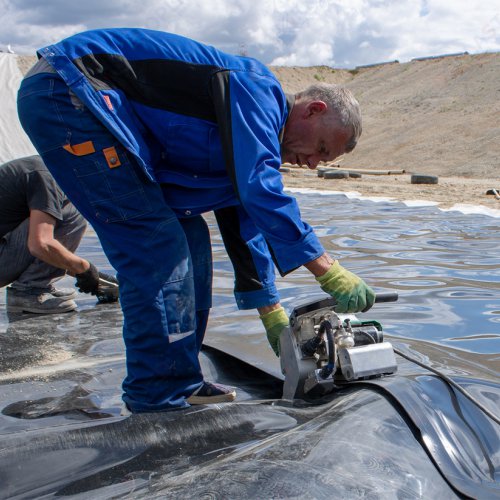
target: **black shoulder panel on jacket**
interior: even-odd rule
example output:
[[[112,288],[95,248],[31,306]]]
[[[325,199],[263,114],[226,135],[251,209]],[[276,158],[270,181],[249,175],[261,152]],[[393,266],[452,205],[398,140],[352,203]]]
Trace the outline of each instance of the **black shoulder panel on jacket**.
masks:
[[[211,79],[221,68],[211,65],[195,64],[177,60],[151,59],[131,61],[120,55],[106,54],[89,54],[73,62],[88,79],[95,90],[103,90],[118,89],[123,91],[128,99],[144,105],[215,122],[216,118],[211,92]]]

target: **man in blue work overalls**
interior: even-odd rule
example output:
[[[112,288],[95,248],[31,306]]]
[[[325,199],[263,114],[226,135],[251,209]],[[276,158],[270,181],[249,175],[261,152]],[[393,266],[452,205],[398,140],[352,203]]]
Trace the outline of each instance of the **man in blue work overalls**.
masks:
[[[362,130],[358,103],[345,88],[320,84],[294,96],[286,96],[274,75],[264,65],[253,59],[228,55],[209,46],[173,34],[141,29],[113,29],[84,32],[37,51],[39,60],[22,82],[18,97],[18,109],[22,125],[57,182],[98,235],[107,257],[118,273],[127,364],[123,398],[130,412],[164,411],[202,403],[231,401],[235,396],[234,390],[204,381],[198,358],[211,305],[212,262],[208,228],[201,214],[213,210],[235,271],[235,296],[239,309],[257,308],[273,348],[278,355],[278,336],[288,321],[274,284],[274,268],[284,275],[303,265],[315,276],[322,289],[337,299],[339,312],[357,312],[371,308],[375,293],[358,277],[348,271],[326,253],[312,229],[301,217],[295,198],[284,193],[279,167],[284,161],[313,167],[353,150]]]

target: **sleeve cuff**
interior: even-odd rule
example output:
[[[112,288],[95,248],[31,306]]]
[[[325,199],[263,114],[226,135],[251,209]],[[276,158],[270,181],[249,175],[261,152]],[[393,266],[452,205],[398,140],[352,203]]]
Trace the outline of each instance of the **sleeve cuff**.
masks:
[[[324,249],[315,233],[311,231],[306,237],[295,244],[280,248],[275,246],[273,248],[273,255],[280,274],[283,276],[303,265],[319,257],[325,253]]]
[[[280,299],[278,292],[274,284],[270,286],[260,290],[245,292],[234,292],[236,302],[238,309],[243,310],[254,309],[271,305],[278,303]]]

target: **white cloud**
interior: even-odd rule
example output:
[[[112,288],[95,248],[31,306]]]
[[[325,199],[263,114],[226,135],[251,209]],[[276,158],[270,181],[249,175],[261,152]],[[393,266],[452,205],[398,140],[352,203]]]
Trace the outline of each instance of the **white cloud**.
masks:
[[[0,15],[3,21],[0,36],[0,49],[10,44],[18,53],[32,53],[38,48],[83,30],[103,27],[134,26],[175,32],[216,46],[230,53],[244,53],[257,58],[268,64],[301,65],[325,65],[345,67],[397,59],[405,61],[415,57],[467,51],[476,52],[500,50],[500,17],[497,0],[354,0],[226,0],[87,0],[83,1],[59,0],[0,0]]]

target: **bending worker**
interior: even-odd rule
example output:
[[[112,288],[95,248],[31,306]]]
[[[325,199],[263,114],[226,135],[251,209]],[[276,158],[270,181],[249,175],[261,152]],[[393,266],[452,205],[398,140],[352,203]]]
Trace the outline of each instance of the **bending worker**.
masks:
[[[235,271],[235,295],[239,309],[257,308],[276,351],[278,334],[288,322],[274,283],[274,266],[284,275],[304,265],[339,303],[339,312],[368,310],[374,302],[374,292],[363,282],[327,254],[312,229],[301,217],[295,198],[284,193],[279,167],[283,161],[315,167],[320,160],[330,160],[353,149],[362,131],[358,103],[347,90],[336,86],[318,85],[294,96],[286,96],[274,75],[262,64],[252,59],[229,55],[195,41],[172,34],[140,29],[107,29],[81,33],[38,51],[39,61],[22,82],[17,100],[21,123],[56,180],[81,213],[92,224],[113,267],[117,269],[124,320],[123,332],[127,355],[127,375],[123,383],[123,400],[132,412],[161,411],[185,407],[191,404],[233,400],[235,391],[203,380],[198,358],[211,304],[211,251],[208,228],[201,214],[213,210]]]
[[[73,288],[56,288],[55,283],[68,273],[77,278],[76,284],[81,291],[95,295],[102,301],[114,301],[118,299],[117,286],[111,287],[99,283],[99,274],[108,281],[116,281],[114,277],[99,273],[93,264],[74,254],[86,229],[86,222],[61,190],[39,156],[32,156],[14,160],[0,166],[0,287],[6,286],[7,308],[8,312],[25,312],[48,314],[72,311],[78,307],[74,300],[76,294]]]

